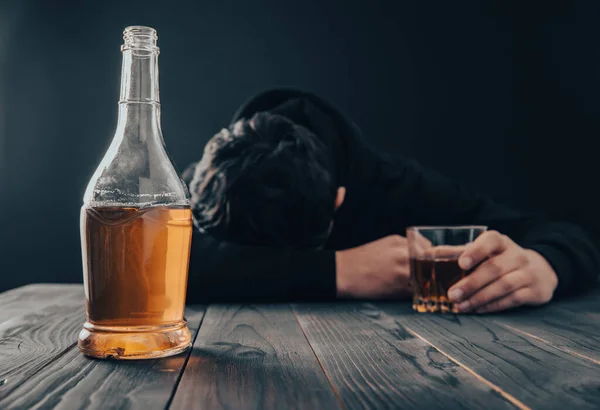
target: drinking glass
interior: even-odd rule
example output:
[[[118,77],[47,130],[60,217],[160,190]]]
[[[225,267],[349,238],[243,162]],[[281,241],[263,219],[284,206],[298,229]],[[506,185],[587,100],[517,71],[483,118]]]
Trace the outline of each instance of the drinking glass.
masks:
[[[458,313],[458,309],[449,300],[447,294],[449,289],[456,283],[471,273],[473,269],[469,270],[462,270],[457,262],[467,244],[473,241],[481,234],[487,230],[487,226],[475,225],[467,226],[415,226],[407,228],[407,237],[409,250],[411,282],[413,289],[413,309],[419,312],[440,312],[445,313],[449,312]]]

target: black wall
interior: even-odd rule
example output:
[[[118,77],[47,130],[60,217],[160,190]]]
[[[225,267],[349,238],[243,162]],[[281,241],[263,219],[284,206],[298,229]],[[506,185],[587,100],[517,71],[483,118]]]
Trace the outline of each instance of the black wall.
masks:
[[[190,1],[186,2],[0,1],[0,290],[31,282],[80,282],[81,270],[78,218],[84,188],[110,141],[115,126],[121,58],[121,31],[128,25],[140,24],[155,27],[159,34],[163,129],[167,146],[180,169],[200,157],[206,140],[227,123],[238,104],[266,87],[293,86],[313,91],[334,102],[361,126],[367,139],[380,149],[415,156],[424,163],[507,202],[528,209],[540,209],[597,231],[600,226],[596,213],[597,184],[600,168],[595,142],[600,133],[600,2],[572,1],[553,6],[546,2],[382,0],[314,0]]]

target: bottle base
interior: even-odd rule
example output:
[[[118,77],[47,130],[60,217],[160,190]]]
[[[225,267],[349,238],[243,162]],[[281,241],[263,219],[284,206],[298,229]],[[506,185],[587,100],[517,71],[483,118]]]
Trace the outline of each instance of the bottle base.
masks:
[[[185,321],[177,325],[165,327],[131,327],[109,326],[99,326],[86,322],[79,335],[78,346],[81,352],[87,356],[101,359],[132,360],[160,358],[176,355],[188,349],[191,345],[191,335]]]

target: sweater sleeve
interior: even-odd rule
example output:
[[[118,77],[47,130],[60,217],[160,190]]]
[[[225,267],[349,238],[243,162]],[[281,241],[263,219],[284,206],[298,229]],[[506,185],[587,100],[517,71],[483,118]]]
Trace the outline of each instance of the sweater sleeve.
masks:
[[[187,303],[266,303],[334,300],[336,296],[335,265],[335,252],[331,250],[307,250],[286,248],[243,246],[219,240],[195,230],[192,240],[187,295]]]
[[[375,197],[391,198],[382,204],[379,214],[383,220],[394,221],[396,231],[404,232],[405,227],[413,225],[449,225],[480,224],[487,225],[489,230],[496,230],[508,236],[522,247],[536,251],[548,261],[558,275],[558,286],[555,292],[555,297],[559,297],[574,294],[586,289],[596,282],[600,271],[600,257],[596,248],[584,230],[573,224],[549,220],[545,215],[525,213],[500,204],[483,195],[471,191],[461,184],[422,166],[415,161],[401,158],[373,157],[375,172],[374,179]]]

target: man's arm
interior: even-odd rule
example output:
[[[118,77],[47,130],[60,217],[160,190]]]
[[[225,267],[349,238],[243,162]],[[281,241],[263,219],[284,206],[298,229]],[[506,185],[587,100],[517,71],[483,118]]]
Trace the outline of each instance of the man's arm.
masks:
[[[335,264],[335,250],[306,250],[286,248],[243,246],[219,240],[194,230],[192,242],[188,280],[187,303],[222,303],[316,301],[333,300],[336,295]]]
[[[591,284],[595,283],[600,272],[600,257],[590,239],[582,229],[572,224],[550,221],[541,216],[524,213],[496,203],[485,196],[471,192],[462,185],[426,168],[411,160],[384,158],[377,163],[378,170],[376,174],[377,186],[388,193],[392,200],[383,205],[382,216],[398,221],[396,229],[401,230],[410,225],[446,225],[485,224],[489,228],[507,236],[521,249],[534,251],[545,259],[558,278],[558,285],[553,295],[558,296],[573,294],[588,288]],[[481,289],[474,286],[464,297],[472,296]],[[535,273],[544,270],[541,263],[536,263]],[[493,254],[487,254],[484,258],[489,258]],[[550,273],[547,281],[552,280]],[[490,252],[500,252],[496,249]],[[394,216],[403,215],[399,218]]]
[[[341,251],[327,250],[306,250],[285,248],[242,246],[218,240],[195,231],[192,244],[187,297],[187,303],[236,303],[330,301],[339,298],[356,298],[379,299],[407,296],[409,291],[408,258],[406,239],[398,235],[392,235],[355,248]]]

